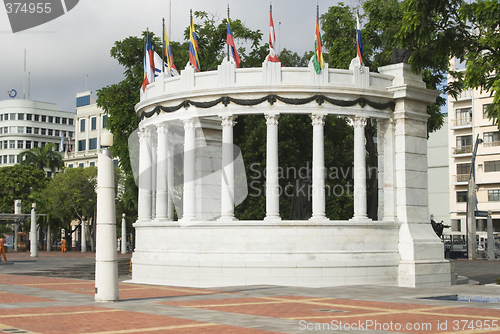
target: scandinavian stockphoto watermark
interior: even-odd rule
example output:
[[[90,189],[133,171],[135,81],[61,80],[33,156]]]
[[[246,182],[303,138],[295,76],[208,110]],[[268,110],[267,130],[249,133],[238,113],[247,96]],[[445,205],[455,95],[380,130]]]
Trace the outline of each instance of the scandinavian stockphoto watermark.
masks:
[[[65,14],[74,8],[78,4],[79,0],[40,0],[36,1],[30,0],[4,0],[4,3],[13,33],[23,31],[35,27],[53,20]]]

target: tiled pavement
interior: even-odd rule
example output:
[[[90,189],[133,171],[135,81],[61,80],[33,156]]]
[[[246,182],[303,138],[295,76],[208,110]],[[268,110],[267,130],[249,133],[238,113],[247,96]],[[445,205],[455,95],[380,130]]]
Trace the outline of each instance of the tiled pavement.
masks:
[[[73,277],[79,272],[88,270],[94,262],[92,253],[41,253],[35,262],[25,254],[7,254],[14,265],[0,265],[0,333],[228,333],[325,333],[330,332],[347,333],[359,330],[371,333],[383,332],[406,333],[500,333],[500,303],[482,303],[419,299],[423,297],[451,295],[500,297],[500,286],[458,286],[436,289],[418,289],[372,286],[358,286],[327,288],[302,288],[271,286],[255,286],[205,289],[131,284],[122,282],[119,286],[120,301],[113,303],[94,303],[94,281],[87,279],[67,279],[56,272],[71,272]],[[127,262],[127,256],[120,256],[122,264]],[[127,275],[122,270],[121,280],[128,279]]]

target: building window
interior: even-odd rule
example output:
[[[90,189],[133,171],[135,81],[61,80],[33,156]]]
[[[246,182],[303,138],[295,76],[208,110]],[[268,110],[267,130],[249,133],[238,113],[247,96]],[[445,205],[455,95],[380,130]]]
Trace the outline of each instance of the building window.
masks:
[[[85,119],[80,119],[80,132],[85,132]]]
[[[15,113],[11,113],[10,116],[10,120],[16,120],[16,114]]]
[[[39,142],[38,141],[34,141],[33,143],[33,147],[36,148],[40,147],[39,146]]]
[[[26,141],[26,146],[25,144],[26,148],[25,146],[26,149],[31,149],[31,141]]]
[[[93,167],[95,166],[95,162],[90,162],[90,166]]]
[[[78,143],[78,151],[85,151],[86,149],[86,140],[79,140]]]
[[[3,142],[3,149],[7,149],[8,147],[8,142],[9,141],[5,140]]]
[[[31,134],[32,132],[32,127],[26,127],[26,132],[27,134]]]
[[[68,168],[73,168],[73,164],[68,164]]]
[[[22,113],[18,113],[18,120],[24,120],[24,114]]]
[[[484,164],[484,171],[487,172],[496,172],[500,171],[500,160],[495,160],[497,161],[485,161]]]
[[[78,166],[82,168],[84,168],[84,163],[79,163]]]
[[[11,149],[15,149],[15,144],[16,144],[14,140],[10,140],[9,143],[9,148]]]
[[[56,149],[55,147],[55,151],[59,152],[60,146],[60,144],[59,143],[55,143]]]
[[[41,129],[37,128],[34,128],[34,134],[39,134],[39,130]]]
[[[74,126],[74,120],[72,119],[68,119],[68,125],[72,126],[73,124]]]
[[[457,191],[456,194],[456,199],[457,203],[467,202],[467,195],[468,191]]]
[[[43,142],[41,142],[41,147],[45,147],[46,146],[46,142],[41,141]]]
[[[49,136],[53,136],[53,129],[48,129],[48,134]]]
[[[73,132],[71,131],[68,132],[68,137],[71,138],[73,137]]]
[[[53,116],[48,116],[48,121],[49,123],[53,123]]]
[[[42,115],[41,117],[41,121],[44,122],[46,122],[46,118],[47,119],[45,115]]]
[[[9,120],[9,114],[5,114],[4,116],[4,120],[6,121]]]
[[[42,128],[41,131],[41,135],[46,135],[46,129]]]
[[[97,126],[96,127],[97,120],[96,122],[97,118],[98,117],[92,117],[91,120],[91,130],[96,130]]]
[[[106,128],[106,124],[108,115],[103,115],[102,118],[102,128]]]
[[[118,159],[114,159],[113,162],[114,167],[118,167]]]
[[[50,177],[48,178],[52,177],[52,172],[48,171],[47,173],[47,177]]]
[[[3,121],[3,114],[1,114],[0,117],[0,121]]]
[[[22,133],[20,134],[24,133],[24,127],[19,126],[17,129],[17,133]]]
[[[32,114],[26,114],[26,120],[31,121],[32,121]]]
[[[463,108],[461,109],[457,109],[456,111],[456,115],[455,126],[460,126],[469,125],[471,124],[472,116],[472,109],[470,108]]]
[[[97,138],[90,138],[89,141],[89,150],[96,150],[97,148]]]
[[[60,124],[61,118],[59,117],[55,117],[55,122],[56,124]]]
[[[76,105],[77,109],[79,107],[90,105],[90,95],[84,95],[86,96],[77,97],[76,100]]]
[[[15,163],[15,155],[9,155],[9,163]]]
[[[35,114],[34,116],[34,120],[38,122],[40,119],[40,115]]]
[[[488,107],[491,105],[489,104],[484,104],[483,107],[483,119],[488,119],[488,116],[486,112]]]
[[[67,118],[62,118],[61,120],[61,124],[66,125],[67,123]]]
[[[467,182],[470,170],[471,163],[463,163],[462,164],[458,164],[456,165],[457,177],[457,182]]]
[[[10,133],[8,131],[8,127],[4,127],[3,129],[3,133],[6,134]]]
[[[7,163],[7,155],[4,155],[3,158],[3,162],[4,164]]]
[[[59,130],[55,130],[54,132],[54,136],[59,137],[60,135],[60,131]]]
[[[18,149],[22,149],[24,148],[23,146],[23,142],[22,140],[18,140],[17,143],[17,147]]]
[[[472,135],[467,135],[463,136],[457,136],[456,139],[456,145],[455,154],[471,153],[472,151]]]
[[[499,136],[500,132],[498,131],[494,131],[496,132],[487,132],[483,134],[483,146],[486,147],[500,146],[500,141]]]

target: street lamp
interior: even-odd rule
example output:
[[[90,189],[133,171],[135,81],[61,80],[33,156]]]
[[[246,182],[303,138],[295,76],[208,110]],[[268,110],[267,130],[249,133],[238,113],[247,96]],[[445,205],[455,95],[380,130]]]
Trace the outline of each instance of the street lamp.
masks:
[[[96,259],[95,282],[95,300],[102,302],[117,301],[119,297],[118,284],[117,250],[116,227],[115,200],[114,175],[114,167],[111,152],[109,148],[113,143],[113,135],[105,131],[101,136],[101,146],[104,148],[98,156],[97,202],[96,241]]]

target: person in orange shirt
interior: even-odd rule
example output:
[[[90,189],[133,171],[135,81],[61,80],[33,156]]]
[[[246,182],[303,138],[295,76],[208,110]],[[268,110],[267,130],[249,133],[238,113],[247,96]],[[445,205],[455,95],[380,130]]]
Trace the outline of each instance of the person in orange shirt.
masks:
[[[5,250],[4,246],[6,241],[4,240],[6,239],[0,238],[0,254],[3,258],[5,263],[6,262],[7,262],[5,251]]]
[[[66,241],[67,240],[63,239],[61,241],[61,251],[64,253],[66,253]]]

